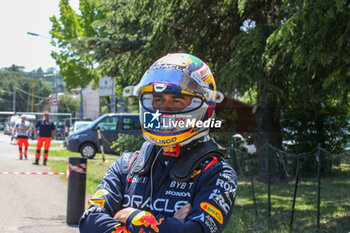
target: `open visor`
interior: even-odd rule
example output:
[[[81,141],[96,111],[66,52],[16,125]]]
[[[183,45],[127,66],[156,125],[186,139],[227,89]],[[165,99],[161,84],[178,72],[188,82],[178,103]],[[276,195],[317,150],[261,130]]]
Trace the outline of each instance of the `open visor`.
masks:
[[[188,91],[192,93],[198,93],[205,97],[206,101],[213,101],[219,104],[223,100],[224,96],[221,92],[215,91],[209,89],[209,84],[203,81],[190,76],[181,71],[170,69],[161,68],[161,69],[152,70],[148,70],[143,77],[140,82],[140,83],[135,86],[128,86],[124,88],[123,93],[124,97],[133,96],[139,96],[140,91],[143,87],[157,83],[167,83],[171,85],[177,86],[182,89]],[[155,89],[154,92],[162,92],[162,89]]]

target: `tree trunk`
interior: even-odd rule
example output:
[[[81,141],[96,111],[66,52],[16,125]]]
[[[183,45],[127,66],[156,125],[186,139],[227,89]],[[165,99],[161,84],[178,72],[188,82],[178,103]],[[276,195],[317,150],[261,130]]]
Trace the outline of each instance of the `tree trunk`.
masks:
[[[257,125],[255,133],[255,143],[257,150],[260,162],[259,163],[259,180],[266,180],[267,176],[267,167],[269,164],[270,177],[274,177],[285,178],[286,175],[284,171],[283,166],[284,161],[282,161],[276,157],[271,147],[266,146],[264,149],[263,147],[267,142],[273,146],[277,148],[281,148],[282,140],[280,127],[279,120],[279,114],[276,114],[276,103],[272,101],[259,101],[255,112]],[[270,156],[268,165],[268,163],[268,152]]]

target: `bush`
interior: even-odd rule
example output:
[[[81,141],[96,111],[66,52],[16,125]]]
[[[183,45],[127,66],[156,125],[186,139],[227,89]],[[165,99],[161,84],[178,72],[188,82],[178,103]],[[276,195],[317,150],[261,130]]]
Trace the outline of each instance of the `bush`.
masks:
[[[136,137],[132,135],[128,134],[119,133],[118,135],[118,139],[117,140],[113,142],[112,148],[115,148],[115,150],[118,154],[122,154],[124,152],[133,152],[139,150],[140,150],[141,147],[144,141],[145,141],[142,135]]]

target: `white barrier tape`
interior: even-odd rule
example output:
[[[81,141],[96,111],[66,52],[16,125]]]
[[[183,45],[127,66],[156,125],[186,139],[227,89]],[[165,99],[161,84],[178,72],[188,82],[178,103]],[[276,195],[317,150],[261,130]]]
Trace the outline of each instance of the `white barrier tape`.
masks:
[[[62,172],[0,172],[0,175],[66,175],[66,173]]]

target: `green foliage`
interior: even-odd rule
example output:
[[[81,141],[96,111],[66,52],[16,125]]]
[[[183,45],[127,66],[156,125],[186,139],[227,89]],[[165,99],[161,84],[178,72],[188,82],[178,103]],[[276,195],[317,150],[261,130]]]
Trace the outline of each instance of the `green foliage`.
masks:
[[[241,93],[249,91],[253,88],[257,90],[260,97],[264,100],[278,97],[282,92],[281,87],[283,80],[270,76],[266,70],[262,59],[262,55],[265,50],[266,40],[273,31],[275,27],[265,24],[255,26],[247,32],[243,31],[232,40],[231,44],[235,46],[235,49],[230,60],[226,64],[223,82],[228,82],[226,85],[222,84],[228,92],[236,89]]]
[[[59,105],[58,107],[60,112],[65,113],[73,113],[78,111],[79,109],[80,103],[79,99],[73,97],[69,95],[62,95],[64,96],[60,96],[59,101]]]
[[[213,70],[221,70],[216,67],[222,67],[228,59],[232,48],[226,45],[230,43],[232,34],[236,34],[243,20],[239,17],[234,4],[229,7],[228,3],[219,3],[211,1],[192,2],[188,1],[151,1],[147,0],[141,1],[120,1],[114,0],[104,1],[81,1],[81,4],[96,7],[94,11],[82,11],[82,5],[80,7],[81,12],[79,16],[68,11],[67,1],[61,1],[61,19],[52,18],[53,26],[51,33],[54,38],[58,38],[62,45],[67,42],[67,52],[61,51],[63,60],[75,62],[77,67],[78,60],[73,60],[74,55],[78,56],[81,62],[87,62],[89,58],[91,64],[96,64],[95,74],[112,76],[117,78],[117,84],[124,86],[134,84],[139,81],[146,69],[158,58],[172,52],[187,52],[196,55],[209,63]],[[93,35],[82,35],[73,41],[67,30],[73,26],[68,27],[68,23],[75,25],[85,26],[89,25],[93,30]],[[67,79],[68,86],[74,82]],[[218,51],[217,47],[218,43],[222,45]],[[92,80],[92,76],[85,79]]]
[[[14,64],[13,65],[7,68],[4,68],[5,71],[16,71],[14,72],[19,71],[23,71],[24,67],[25,66],[18,66]]]
[[[111,148],[115,148],[115,150],[118,154],[122,154],[124,152],[133,152],[139,150],[140,150],[141,147],[144,141],[145,141],[142,135],[138,136],[137,137],[130,134],[126,134],[118,133],[118,137],[116,141],[114,141],[112,146],[111,147]]]
[[[348,124],[349,115],[350,69],[349,63],[350,55],[350,46],[348,42],[350,35],[350,11],[349,4],[345,1],[305,1],[302,5],[291,1],[286,1],[297,10],[288,20],[270,35],[264,57],[267,65],[270,69],[270,75],[277,76],[283,72],[284,78],[288,81],[287,91],[281,103],[282,125],[285,130],[285,138],[298,142],[292,147],[293,151],[303,151],[315,147],[319,143],[329,151],[338,152],[342,149],[341,145],[349,139],[342,131]]]
[[[257,0],[189,1],[133,0],[129,1],[109,0],[80,0],[80,14],[75,13],[69,6],[68,0],[61,0],[60,5],[61,18],[52,17],[53,27],[51,33],[53,38],[57,39],[60,50],[58,54],[53,54],[69,87],[82,86],[102,76],[116,77],[117,88],[119,92],[125,86],[136,84],[150,65],[158,58],[172,52],[181,52],[190,53],[201,58],[211,67],[217,82],[218,89],[230,96],[237,91],[242,94],[253,93],[251,100],[256,104],[257,131],[256,142],[258,150],[268,137],[275,147],[281,147],[281,127],[285,139],[295,141],[297,146],[290,148],[295,152],[306,151],[315,147],[319,141],[329,151],[338,151],[346,139],[340,136],[340,128],[346,126],[349,113],[350,65],[349,67],[350,10],[349,3],[343,0],[327,1],[261,1]]]
[[[248,104],[253,105],[257,104],[257,93],[255,89],[252,88],[250,89],[240,96],[238,98],[240,101]]]
[[[46,84],[44,84],[41,80],[31,79],[28,74],[18,70],[17,68],[13,68],[18,66],[12,66],[9,70],[5,69],[0,72],[0,111],[12,111],[13,97],[13,90],[14,86],[23,90],[27,92],[31,93],[32,87],[34,91],[33,94],[37,96],[44,97],[48,97],[52,91],[50,87]],[[31,111],[32,107],[30,99],[29,100],[28,95],[16,89],[16,111],[23,111],[21,112]],[[44,106],[50,99],[43,100],[43,99],[34,98],[33,105],[33,111],[41,111]]]
[[[350,74],[349,65],[350,47],[348,41],[350,31],[349,27],[350,15],[349,4],[345,1],[285,1],[279,7],[279,15],[269,14],[270,10],[264,8],[265,20],[254,13],[250,18],[256,21],[256,26],[245,30],[231,41],[237,46],[227,66],[226,80],[230,80],[228,86],[238,86],[238,90],[242,93],[253,87],[257,91],[258,107],[261,102],[272,102],[275,106],[273,117],[279,122],[282,129],[284,140],[292,140],[296,143],[288,148],[295,152],[307,151],[316,147],[319,142],[324,148],[335,153],[341,150],[341,146],[348,139],[342,131],[348,125],[349,113],[349,78]],[[256,5],[257,1],[239,1],[241,13],[251,11]],[[287,16],[279,22],[273,21],[283,15]],[[258,128],[263,120],[257,115]],[[332,166],[330,161],[328,168]]]
[[[97,80],[98,75],[95,73],[94,66],[94,56],[86,49],[77,49],[72,47],[75,38],[90,37],[100,34],[91,28],[91,24],[94,19],[98,18],[98,13],[95,15],[97,11],[95,4],[88,0],[82,0],[79,5],[82,16],[78,16],[71,7],[68,0],[61,0],[59,5],[60,9],[60,19],[53,15],[50,19],[53,24],[52,29],[50,32],[53,38],[57,39],[57,44],[60,49],[59,52],[53,52],[52,55],[60,67],[60,73],[64,78],[67,84],[67,88],[69,89],[80,86],[80,87],[84,87],[89,84],[93,80]]]

